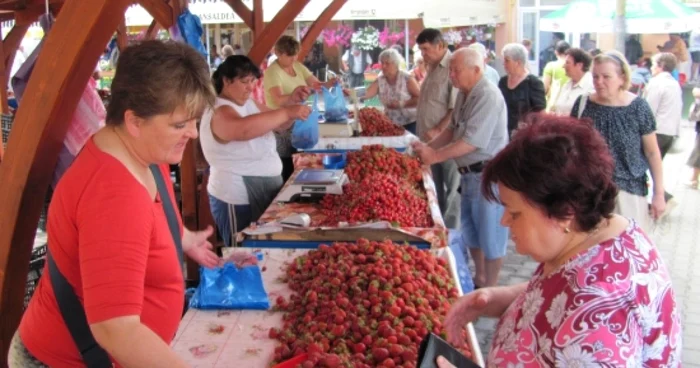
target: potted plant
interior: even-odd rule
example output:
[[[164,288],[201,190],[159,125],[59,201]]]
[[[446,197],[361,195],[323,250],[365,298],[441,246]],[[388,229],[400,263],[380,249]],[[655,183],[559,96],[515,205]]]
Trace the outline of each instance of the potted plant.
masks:
[[[379,46],[379,32],[375,27],[371,26],[367,26],[353,33],[351,39],[352,45],[363,51],[371,51],[375,48]]]

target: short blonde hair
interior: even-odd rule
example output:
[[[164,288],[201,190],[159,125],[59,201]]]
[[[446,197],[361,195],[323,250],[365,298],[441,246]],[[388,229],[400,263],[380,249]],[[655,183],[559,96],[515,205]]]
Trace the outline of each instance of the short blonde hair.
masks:
[[[630,67],[625,58],[623,54],[615,50],[614,50],[599,54],[595,57],[593,61],[594,65],[599,65],[605,63],[610,63],[616,65],[618,70],[618,74],[625,80],[621,88],[621,89],[625,90],[629,90],[631,86],[631,71]]]
[[[671,73],[675,70],[678,63],[676,56],[674,54],[666,52],[659,53],[653,56],[653,63],[662,68],[663,71]]]
[[[294,56],[298,54],[300,50],[300,43],[292,36],[285,35],[280,37],[277,41],[275,45],[275,50],[280,54],[290,56]]]
[[[230,56],[234,55],[234,50],[232,46],[230,45],[226,45],[222,47],[221,52],[224,59]]]

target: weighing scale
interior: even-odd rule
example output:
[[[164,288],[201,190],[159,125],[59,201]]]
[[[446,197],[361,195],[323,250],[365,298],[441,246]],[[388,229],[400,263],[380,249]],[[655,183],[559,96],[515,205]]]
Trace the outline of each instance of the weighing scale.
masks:
[[[319,201],[327,194],[334,194],[339,195],[343,193],[342,186],[348,182],[348,178],[343,170],[315,169],[302,169],[294,179],[294,181],[280,192],[277,200],[281,202],[308,202]]]

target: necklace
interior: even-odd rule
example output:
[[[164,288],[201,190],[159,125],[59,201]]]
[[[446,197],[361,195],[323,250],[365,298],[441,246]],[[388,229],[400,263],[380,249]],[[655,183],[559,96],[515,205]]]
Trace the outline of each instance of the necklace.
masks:
[[[561,256],[559,260],[553,262],[550,267],[546,262],[543,269],[543,276],[546,277],[558,269],[564,264],[569,261],[572,257],[578,254],[584,244],[585,244],[599,232],[599,230],[605,226],[609,225],[609,219],[604,219],[596,225],[593,229],[588,232],[586,237],[568,250]],[[572,238],[567,245],[573,240]]]

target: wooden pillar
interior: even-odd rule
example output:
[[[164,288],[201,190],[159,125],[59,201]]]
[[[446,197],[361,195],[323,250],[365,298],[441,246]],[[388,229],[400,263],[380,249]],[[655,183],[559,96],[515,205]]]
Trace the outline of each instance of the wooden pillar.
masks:
[[[264,13],[263,9],[262,0],[253,0],[253,25],[251,28],[255,40],[259,39],[263,32],[265,26],[264,25],[263,17]]]
[[[332,18],[342,7],[348,0],[333,0],[332,3],[327,6],[316,21],[309,28],[301,43],[301,47],[297,59],[303,61],[312,48],[316,40],[320,35],[326,25],[330,22]]]
[[[149,12],[149,13],[163,28],[168,29],[174,24],[176,17],[173,13],[173,8],[169,4],[162,0],[139,0],[140,5]]]
[[[299,0],[295,1],[288,1],[265,28],[261,34],[256,37],[252,47],[247,56],[257,65],[262,62],[267,54],[272,48],[277,40],[284,32],[288,26],[304,8],[308,4],[309,0]]]
[[[146,32],[145,37],[146,40],[151,40],[155,39],[161,27],[158,22],[154,19],[149,26]]]
[[[122,17],[122,21],[119,24],[117,28],[117,46],[120,52],[124,50],[128,45],[128,39],[127,28],[125,22],[124,17]]]
[[[0,166],[0,181],[3,189],[0,193],[0,275],[0,297],[0,342],[0,366],[7,366],[6,359],[10,341],[17,328],[21,317],[29,259],[44,198],[52,177],[54,168],[73,114],[86,84],[93,72],[95,63],[121,19],[113,15],[125,13],[129,0],[67,0],[44,44],[25,93],[23,103],[17,112],[7,156]]]
[[[242,0],[224,0],[232,9],[243,21],[251,30],[254,28],[253,16],[253,12],[244,4]]]

